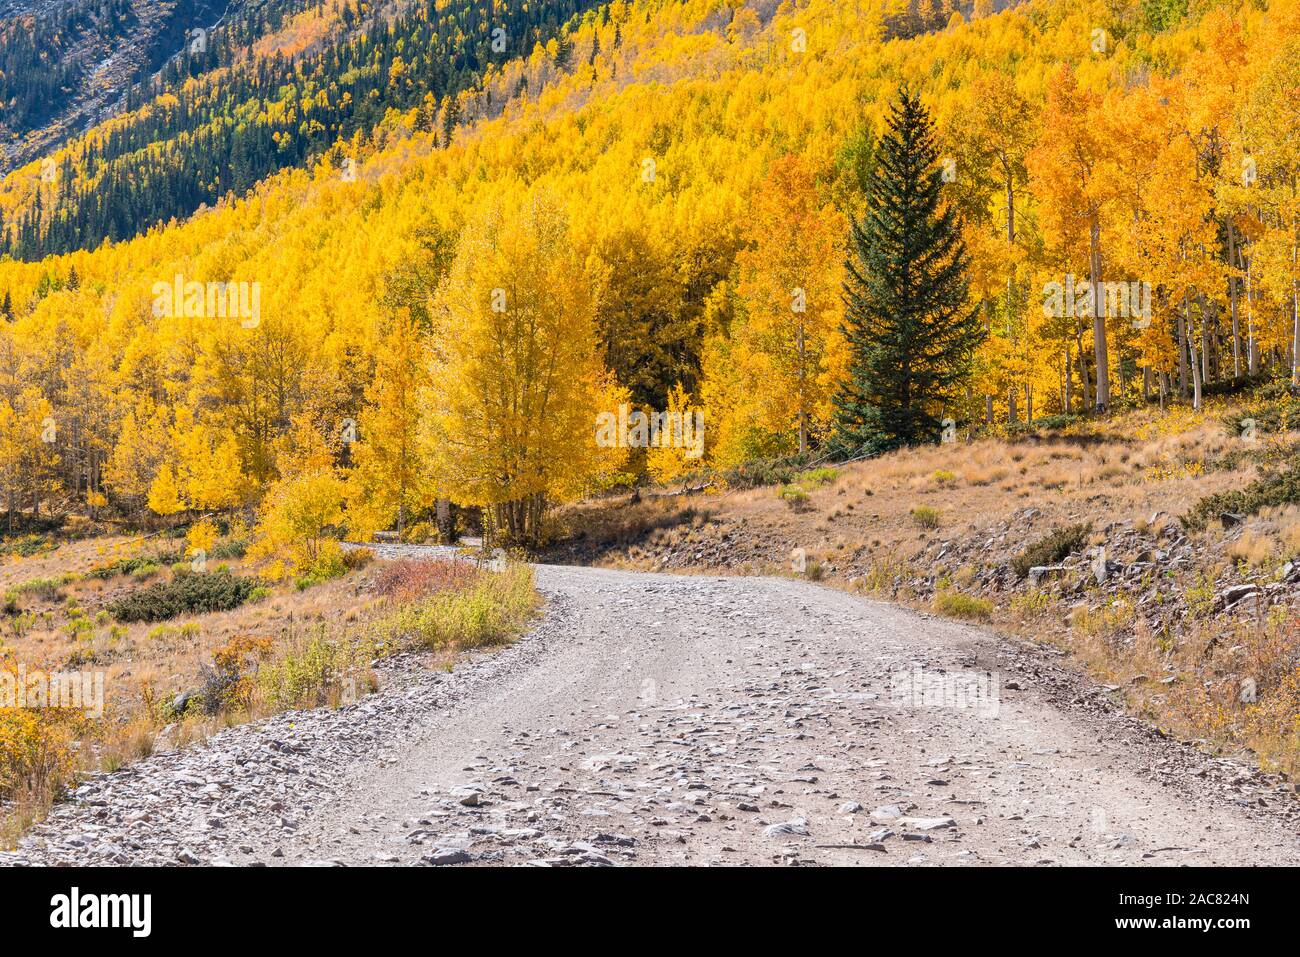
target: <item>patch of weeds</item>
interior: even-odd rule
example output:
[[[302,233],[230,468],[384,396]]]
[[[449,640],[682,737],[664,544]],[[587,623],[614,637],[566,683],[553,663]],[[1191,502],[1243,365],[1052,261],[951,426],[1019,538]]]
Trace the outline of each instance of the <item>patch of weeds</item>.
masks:
[[[972,621],[988,621],[992,617],[993,605],[991,601],[974,596],[954,591],[940,591],[935,594],[934,605],[936,611],[947,616]]]
[[[1191,531],[1203,531],[1212,520],[1224,513],[1251,515],[1266,507],[1300,503],[1300,466],[1293,466],[1285,470],[1264,475],[1242,489],[1235,489],[1203,497],[1181,520],[1184,527]]]
[[[1074,525],[1054,527],[1048,535],[1029,546],[1011,562],[1011,568],[1020,579],[1027,578],[1032,567],[1057,564],[1083,545],[1091,529],[1091,523],[1082,523]]]
[[[807,506],[811,500],[808,492],[803,486],[795,484],[783,485],[777,496],[794,510],[799,510]]]
[[[926,529],[937,529],[941,523],[941,515],[938,509],[930,506],[917,506],[911,510],[910,514],[914,522],[920,527]]]

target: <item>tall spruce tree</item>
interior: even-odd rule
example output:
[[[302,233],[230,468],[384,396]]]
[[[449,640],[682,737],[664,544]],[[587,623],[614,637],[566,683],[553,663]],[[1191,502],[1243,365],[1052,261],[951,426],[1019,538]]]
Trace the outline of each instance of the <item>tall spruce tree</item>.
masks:
[[[852,223],[845,289],[845,331],[851,350],[849,378],[835,398],[834,445],[843,456],[869,453],[940,439],[942,410],[953,398],[957,386],[969,375],[973,356],[985,333],[968,298],[967,255],[954,212],[941,202],[942,181],[932,123],[919,98],[902,86],[887,119],[887,129],[877,145],[874,167],[869,176],[866,214]]]

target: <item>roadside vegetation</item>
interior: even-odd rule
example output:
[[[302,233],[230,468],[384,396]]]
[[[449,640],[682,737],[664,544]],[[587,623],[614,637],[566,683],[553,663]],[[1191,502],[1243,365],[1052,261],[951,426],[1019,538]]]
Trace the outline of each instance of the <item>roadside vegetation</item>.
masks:
[[[302,567],[246,555],[249,533],[237,525],[138,539],[88,538],[1,565],[0,680],[27,681],[35,694],[46,675],[102,675],[102,714],[86,694],[72,707],[0,707],[0,843],[10,843],[86,772],[115,769],[164,748],[184,746],[225,727],[286,709],[341,706],[355,701],[380,686],[373,664],[396,652],[417,652],[429,667],[451,668],[462,653],[507,643],[523,632],[540,604],[528,565],[512,564],[497,572],[460,559],[377,561],[370,549],[316,543],[329,560]],[[55,575],[43,573],[50,566],[79,569]]]

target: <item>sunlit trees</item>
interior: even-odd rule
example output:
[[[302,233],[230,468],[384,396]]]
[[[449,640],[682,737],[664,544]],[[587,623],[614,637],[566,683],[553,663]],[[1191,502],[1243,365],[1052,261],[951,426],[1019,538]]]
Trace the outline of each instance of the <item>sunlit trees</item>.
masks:
[[[833,207],[820,203],[812,176],[805,163],[792,155],[778,158],[754,199],[747,226],[751,245],[736,257],[740,279],[737,291],[745,320],[732,329],[736,348],[751,353],[744,365],[753,373],[746,385],[759,408],[758,417],[774,434],[794,434],[800,454],[808,449],[811,435],[823,432],[830,420],[831,396],[841,369],[843,349],[838,328],[842,309],[839,295],[844,219]]]
[[[377,351],[374,376],[366,395],[366,404],[357,423],[343,423],[345,431],[356,427],[359,434],[346,436],[353,444],[354,467],[348,482],[350,532],[364,534],[394,524],[400,535],[412,510],[428,504],[433,495],[420,428],[422,413],[429,391],[428,359],[421,334],[407,309],[397,312]]]
[[[467,226],[456,259],[439,294],[433,336],[433,381],[439,387],[430,393],[430,440],[437,473],[459,504],[486,506],[498,533],[509,541],[537,542],[548,504],[594,481],[599,470],[595,433],[596,414],[616,397],[596,349],[595,318],[601,283],[600,271],[573,247],[564,215],[550,195],[536,193],[516,200],[508,213],[500,206],[489,207]]]
[[[328,573],[324,566],[338,561],[337,526],[343,521],[345,488],[341,479],[330,469],[305,473],[277,484],[270,489],[262,507],[254,535],[253,556],[272,559],[271,575],[287,570],[299,574]]]

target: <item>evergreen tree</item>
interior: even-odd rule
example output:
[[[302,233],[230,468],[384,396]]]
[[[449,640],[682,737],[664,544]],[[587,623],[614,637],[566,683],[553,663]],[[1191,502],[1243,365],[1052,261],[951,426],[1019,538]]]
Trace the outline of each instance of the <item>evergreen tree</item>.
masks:
[[[845,289],[845,332],[851,351],[849,378],[835,399],[835,448],[844,455],[875,452],[940,438],[940,412],[970,371],[974,352],[986,335],[968,298],[968,258],[955,214],[941,202],[942,183],[932,121],[917,97],[903,87],[887,118],[887,129],[877,145],[874,167],[869,176],[866,214],[852,223]]]

